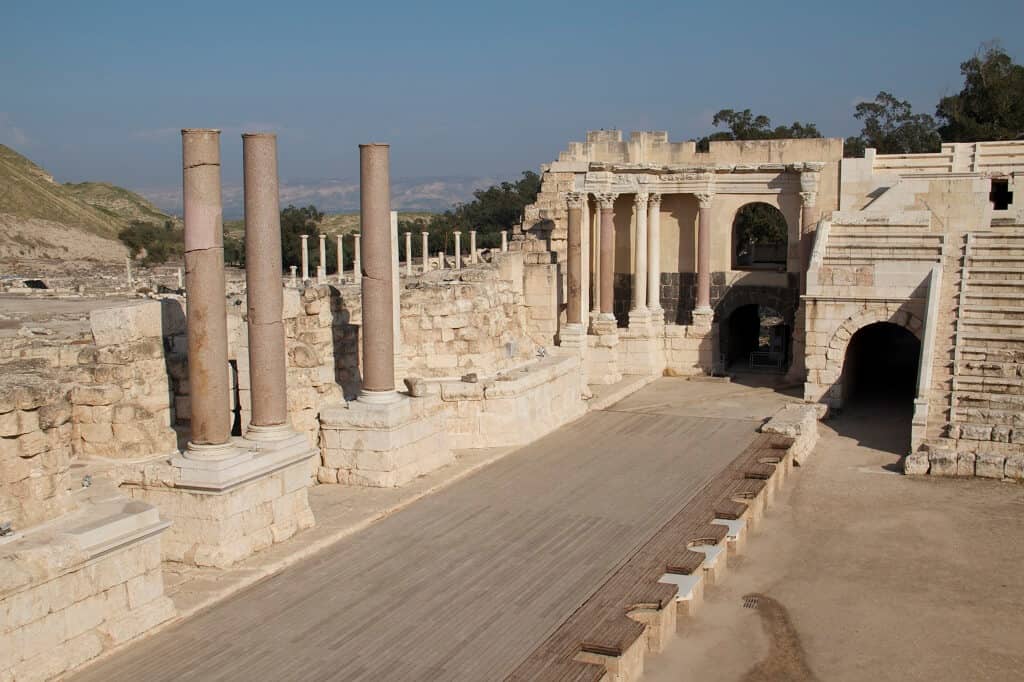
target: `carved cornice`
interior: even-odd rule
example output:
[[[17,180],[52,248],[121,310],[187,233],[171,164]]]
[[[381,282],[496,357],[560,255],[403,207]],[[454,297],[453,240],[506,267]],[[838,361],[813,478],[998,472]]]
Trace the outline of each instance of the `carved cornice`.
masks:
[[[567,203],[569,209],[582,209],[583,205],[584,197],[583,193],[577,192],[569,192],[566,196]]]
[[[700,208],[710,208],[715,193],[707,192],[699,192],[694,194],[698,200]]]

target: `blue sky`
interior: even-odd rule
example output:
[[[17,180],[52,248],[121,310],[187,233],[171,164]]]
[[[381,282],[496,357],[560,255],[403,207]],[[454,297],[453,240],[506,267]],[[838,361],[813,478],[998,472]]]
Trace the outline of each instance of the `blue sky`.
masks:
[[[594,128],[667,129],[675,140],[709,133],[711,113],[721,108],[751,108],[776,122],[813,121],[830,137],[856,133],[853,104],[886,88],[929,114],[940,95],[960,89],[959,65],[984,41],[998,39],[1018,62],[1024,59],[1024,1],[1000,1],[920,2],[585,2],[214,2],[6,2],[0,22],[0,139],[45,166],[62,181],[106,180],[134,188],[172,188],[180,184],[180,127],[222,127],[225,182],[239,181],[242,130],[271,129],[279,133],[281,175],[286,182],[357,176],[357,143],[383,140],[392,143],[392,174],[404,177],[453,176],[511,177],[553,159],[566,144]]]

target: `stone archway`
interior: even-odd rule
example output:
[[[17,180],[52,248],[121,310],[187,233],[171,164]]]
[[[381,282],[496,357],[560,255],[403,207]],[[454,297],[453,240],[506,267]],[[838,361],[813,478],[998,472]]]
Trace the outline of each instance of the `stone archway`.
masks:
[[[757,201],[744,204],[737,209],[734,215],[730,233],[731,247],[731,267],[735,270],[750,270],[786,268],[788,258],[789,224],[784,214],[779,206],[763,201]]]
[[[792,359],[792,332],[794,325],[797,303],[796,290],[782,287],[748,286],[732,286],[714,306],[714,321],[718,328],[716,339],[717,347],[715,351],[716,366],[724,370],[730,356],[728,326],[735,313],[746,306],[761,306],[775,310],[783,319],[783,323],[788,331],[788,340],[782,368],[790,367]]]
[[[923,322],[918,316],[908,310],[899,310],[892,312],[885,308],[865,310],[846,319],[831,336],[826,353],[822,376],[830,378],[834,382],[829,391],[830,398],[829,403],[836,407],[841,407],[844,394],[843,379],[843,365],[846,359],[848,347],[851,340],[857,332],[868,326],[879,323],[889,323],[904,328],[916,337],[919,343],[922,342]]]

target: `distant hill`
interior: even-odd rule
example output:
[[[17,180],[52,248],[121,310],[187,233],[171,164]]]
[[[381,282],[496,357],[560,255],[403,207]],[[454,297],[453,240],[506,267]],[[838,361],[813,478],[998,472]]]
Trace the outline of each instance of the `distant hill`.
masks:
[[[124,188],[106,182],[84,182],[82,183],[66,183],[62,186],[81,200],[113,218],[127,223],[134,221],[154,223],[160,225],[169,220],[176,224],[180,224],[180,219],[163,212],[142,196]]]
[[[31,258],[83,258],[97,260],[112,260],[124,258],[126,251],[117,238],[119,231],[136,219],[160,224],[174,219],[162,212],[141,196],[119,187],[105,183],[60,184],[45,170],[9,147],[0,144],[0,224],[4,228],[0,236],[0,257]]]

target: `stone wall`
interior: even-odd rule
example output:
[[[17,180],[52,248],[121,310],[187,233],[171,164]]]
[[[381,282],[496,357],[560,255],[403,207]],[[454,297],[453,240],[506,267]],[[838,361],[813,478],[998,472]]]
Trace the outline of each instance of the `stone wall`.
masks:
[[[176,450],[177,434],[171,429],[170,388],[162,334],[167,321],[161,301],[150,300],[124,306],[94,310],[90,316],[89,330],[73,337],[6,338],[0,348],[0,519],[18,527],[36,524],[68,511],[63,499],[69,484],[67,475],[72,459],[96,457],[111,459],[138,458]]]

